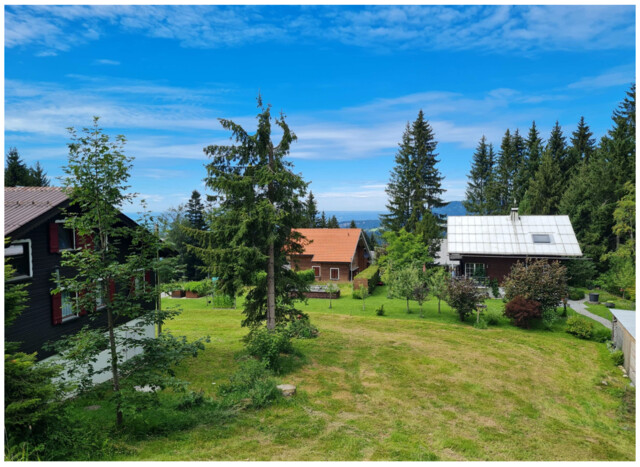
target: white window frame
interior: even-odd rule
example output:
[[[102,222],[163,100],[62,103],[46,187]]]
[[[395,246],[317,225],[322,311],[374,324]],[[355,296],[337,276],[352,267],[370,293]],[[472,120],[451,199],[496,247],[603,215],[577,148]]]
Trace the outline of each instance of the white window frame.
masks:
[[[321,266],[312,266],[312,268],[314,271],[314,277],[316,278],[320,278],[321,276]],[[316,272],[316,268],[317,270],[317,275]]]
[[[330,268],[330,280],[332,280],[339,281],[340,277],[340,269],[338,268]],[[334,279],[332,276],[332,271],[335,271],[333,270],[337,271],[337,278]]]
[[[29,267],[29,275],[14,276],[9,279],[5,278],[6,281],[9,282],[27,279],[31,279],[33,276],[33,267],[32,248],[32,244],[30,239],[24,239],[12,241],[9,245],[9,247],[15,244],[21,243],[26,244],[28,249]]]
[[[105,308],[106,308],[107,304],[106,297],[105,298],[102,294],[103,290],[101,286],[101,282],[104,280],[102,278],[98,278],[97,281],[98,281],[96,295],[96,310],[101,310]],[[103,304],[99,304],[99,299],[102,303]]]
[[[59,248],[59,252],[66,251],[72,251],[77,249],[75,228],[70,228],[72,229],[66,229],[72,231],[72,241],[73,245],[72,248],[68,248],[62,249],[64,248]],[[66,221],[64,220],[55,220],[54,222],[57,224],[64,224]],[[59,245],[59,235],[58,237],[58,247]],[[64,225],[63,226],[65,229]]]
[[[78,304],[78,294],[79,293],[75,292],[75,296],[76,300],[75,307],[73,302],[72,293],[69,292],[64,288],[60,286],[60,269],[56,268],[57,284],[60,289],[61,299],[61,305],[60,303],[61,311],[61,318],[63,322],[75,319],[79,317]],[[65,294],[67,295],[70,309],[71,309],[72,313],[65,316],[64,313],[65,306],[64,302]]]
[[[464,274],[465,272],[465,277],[470,278],[474,277],[475,273],[477,268],[478,270],[478,266],[482,266],[486,276],[487,266],[483,263],[465,263],[465,269]],[[468,268],[469,266],[473,266],[471,273],[469,273]]]

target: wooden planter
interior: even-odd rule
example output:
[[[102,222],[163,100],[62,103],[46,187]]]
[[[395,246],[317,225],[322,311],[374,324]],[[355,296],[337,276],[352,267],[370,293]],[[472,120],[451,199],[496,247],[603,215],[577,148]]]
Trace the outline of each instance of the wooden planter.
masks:
[[[185,292],[182,290],[175,290],[171,292],[171,297],[174,298],[181,298],[185,296]]]
[[[190,291],[186,291],[186,298],[199,298],[199,295],[195,292]]]

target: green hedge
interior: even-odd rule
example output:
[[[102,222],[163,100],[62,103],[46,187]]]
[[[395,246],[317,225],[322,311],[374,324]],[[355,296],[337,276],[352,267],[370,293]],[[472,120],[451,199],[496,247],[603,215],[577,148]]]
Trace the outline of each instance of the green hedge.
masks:
[[[379,267],[378,265],[372,265],[367,268],[355,276],[354,281],[358,279],[368,279],[368,290],[370,294],[371,294],[377,285],[380,280]]]
[[[306,283],[309,284],[313,283],[315,280],[315,274],[313,269],[308,269],[310,270],[304,270],[296,271],[297,276]]]

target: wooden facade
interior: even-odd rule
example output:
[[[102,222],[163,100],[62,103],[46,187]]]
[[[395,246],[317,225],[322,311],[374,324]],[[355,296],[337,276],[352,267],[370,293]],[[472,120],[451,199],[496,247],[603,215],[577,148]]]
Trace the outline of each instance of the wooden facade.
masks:
[[[29,353],[37,352],[38,360],[51,356],[54,352],[42,348],[45,343],[54,341],[78,331],[85,326],[96,328],[106,327],[106,314],[89,316],[81,311],[75,315],[62,317],[60,294],[52,295],[51,291],[55,288],[54,275],[57,270],[62,277],[72,274],[71,270],[61,267],[61,252],[57,246],[60,239],[56,238],[56,227],[64,220],[62,209],[69,204],[65,202],[52,208],[45,213],[9,233],[11,243],[29,245],[29,254],[31,277],[25,277],[12,280],[12,282],[26,284],[28,299],[26,306],[12,325],[5,330],[5,339],[10,342],[18,342],[20,350]],[[120,247],[123,256],[130,245],[124,241]],[[149,273],[145,273],[145,280],[151,282],[156,279]],[[122,324],[132,318],[123,318],[116,323]],[[124,223],[134,222],[122,215]],[[75,243],[79,243],[80,239],[74,238]],[[154,304],[148,304],[149,309]]]

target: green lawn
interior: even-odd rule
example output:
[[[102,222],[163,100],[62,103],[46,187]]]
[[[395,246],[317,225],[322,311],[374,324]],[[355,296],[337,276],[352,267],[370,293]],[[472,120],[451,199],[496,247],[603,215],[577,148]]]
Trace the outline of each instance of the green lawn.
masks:
[[[633,460],[635,456],[634,393],[626,389],[628,382],[613,365],[604,344],[580,340],[562,331],[560,324],[555,331],[520,330],[506,323],[484,330],[474,329],[470,323],[461,323],[443,302],[441,315],[434,299],[425,304],[425,318],[419,318],[417,303],[411,302],[412,314],[406,314],[404,301],[386,299],[386,288],[378,288],[362,310],[362,302],[346,295],[335,301],[330,311],[326,300],[311,300],[302,307],[321,331],[317,339],[296,341],[295,346],[305,354],[305,364],[278,379],[298,386],[298,395],[261,410],[245,410],[229,416],[203,416],[201,423],[192,428],[119,441],[121,454],[112,456],[113,460],[502,460]],[[240,339],[247,330],[240,328],[240,310],[214,310],[205,306],[205,299],[164,300],[163,305],[181,304],[184,313],[165,328],[192,338],[210,334],[211,342],[197,359],[188,361],[179,371],[197,389],[216,397],[216,385],[224,382],[236,367],[235,355],[243,348]],[[375,308],[384,303],[387,316],[375,316]],[[502,301],[490,300],[489,307],[502,307]],[[93,413],[95,417],[111,417],[111,413]]]

